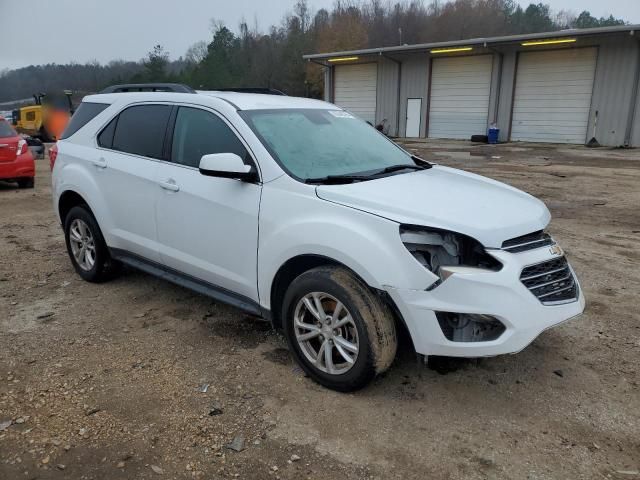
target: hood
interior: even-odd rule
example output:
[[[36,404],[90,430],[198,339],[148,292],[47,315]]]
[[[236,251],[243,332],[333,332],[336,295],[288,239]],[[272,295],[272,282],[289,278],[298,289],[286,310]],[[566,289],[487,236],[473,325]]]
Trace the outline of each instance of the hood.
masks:
[[[399,223],[432,227],[464,234],[473,238],[489,248],[500,248],[504,240],[544,229],[550,220],[550,213],[542,202],[528,194],[505,184],[471,173],[437,165],[427,170],[395,175],[374,180],[342,185],[319,185],[316,190],[319,198],[374,214]]]

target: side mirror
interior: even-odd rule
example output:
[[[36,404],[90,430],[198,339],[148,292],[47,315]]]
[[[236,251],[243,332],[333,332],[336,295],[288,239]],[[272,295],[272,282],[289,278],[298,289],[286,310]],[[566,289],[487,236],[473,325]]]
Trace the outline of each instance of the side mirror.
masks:
[[[258,177],[256,173],[252,167],[244,163],[239,155],[232,153],[218,153],[216,154],[209,154],[202,156],[199,166],[199,170],[202,175],[214,177],[228,178],[237,179],[248,182],[256,181]]]

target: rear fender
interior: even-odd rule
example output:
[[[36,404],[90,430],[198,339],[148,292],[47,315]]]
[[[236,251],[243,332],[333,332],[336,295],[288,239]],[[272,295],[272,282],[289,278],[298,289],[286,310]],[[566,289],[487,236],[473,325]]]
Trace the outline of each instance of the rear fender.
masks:
[[[63,155],[61,155],[62,148],[59,147],[59,151],[53,174],[54,206],[55,211],[61,223],[65,220],[60,217],[60,211],[59,207],[60,199],[65,192],[70,191],[74,192],[82,197],[91,210],[99,225],[107,244],[110,244],[110,233],[112,229],[113,221],[109,212],[106,201],[102,192],[94,177],[84,163],[72,163],[66,162]]]

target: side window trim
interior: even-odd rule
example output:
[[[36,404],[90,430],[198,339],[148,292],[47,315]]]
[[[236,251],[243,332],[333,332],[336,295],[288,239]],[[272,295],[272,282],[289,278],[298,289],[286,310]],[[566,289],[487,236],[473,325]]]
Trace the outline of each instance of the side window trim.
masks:
[[[168,162],[173,164],[172,157],[172,146],[177,114],[180,107],[179,105],[172,105],[172,111],[169,117],[165,134],[163,146],[163,157],[164,161]]]
[[[198,168],[180,164],[181,163],[174,162],[171,156],[173,144],[173,138],[175,130],[176,119],[179,108],[189,108],[196,109],[213,114],[223,122],[238,139],[245,149],[252,167],[258,174],[259,178],[258,182],[261,183],[261,171],[255,155],[249,144],[235,127],[224,115],[213,108],[201,105],[180,103],[175,105],[175,109],[170,118],[169,123],[171,126],[171,132],[164,138],[169,140],[167,147],[168,156],[166,161],[172,165],[184,168],[188,168],[194,170],[198,170]]]

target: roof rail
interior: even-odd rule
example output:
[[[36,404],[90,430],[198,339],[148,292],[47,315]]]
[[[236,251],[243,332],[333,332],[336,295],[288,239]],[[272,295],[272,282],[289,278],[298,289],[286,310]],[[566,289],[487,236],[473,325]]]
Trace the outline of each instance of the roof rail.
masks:
[[[106,88],[101,91],[100,94],[131,92],[164,92],[187,93],[196,93],[196,91],[187,85],[174,83],[141,83],[139,84],[127,84],[113,85]]]
[[[267,95],[279,95],[286,96],[286,93],[276,89],[265,87],[232,87],[230,88],[217,88],[213,90],[218,91],[224,91],[242,93],[269,94]]]

